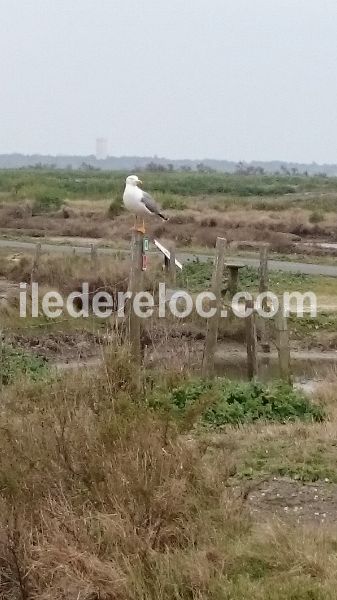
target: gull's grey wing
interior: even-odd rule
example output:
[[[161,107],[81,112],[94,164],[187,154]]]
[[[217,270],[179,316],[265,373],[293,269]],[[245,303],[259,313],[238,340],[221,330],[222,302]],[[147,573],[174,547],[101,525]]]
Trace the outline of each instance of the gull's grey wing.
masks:
[[[146,207],[151,213],[156,215],[158,216],[165,221],[168,220],[162,213],[160,208],[152,197],[151,195],[146,192],[142,191],[142,198],[141,200]]]
[[[160,209],[151,195],[146,192],[142,191],[142,198],[141,200],[148,210],[152,213],[158,215],[160,215]]]

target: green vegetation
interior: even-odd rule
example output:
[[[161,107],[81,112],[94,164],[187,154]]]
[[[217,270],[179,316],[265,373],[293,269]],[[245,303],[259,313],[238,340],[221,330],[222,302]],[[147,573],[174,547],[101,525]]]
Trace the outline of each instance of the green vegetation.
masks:
[[[32,213],[33,215],[60,209],[62,205],[62,200],[58,192],[56,191],[45,189],[47,190],[40,190],[36,192],[35,199],[34,203],[32,207]]]
[[[103,365],[97,369],[68,372],[47,381],[20,380],[4,389],[0,417],[0,503],[0,548],[2,560],[1,592],[4,598],[100,598],[126,600],[258,599],[263,600],[333,600],[336,587],[336,545],[334,532],[270,522],[269,515],[263,515],[263,525],[256,526],[248,509],[246,478],[277,472],[282,463],[286,473],[306,479],[331,473],[312,457],[312,475],[304,470],[305,455],[312,441],[303,434],[319,427],[323,413],[290,389],[277,385],[269,389],[256,384],[234,385],[224,380],[212,384],[198,380],[175,384],[169,375],[161,378],[161,390],[170,392],[171,411],[147,402],[147,385],[138,390],[133,363],[126,347],[111,349]],[[213,387],[220,393],[218,405],[207,408],[204,414],[213,431],[194,434],[192,412]],[[244,419],[251,423],[263,407],[258,423],[243,427],[227,427],[225,434],[216,436],[212,428],[232,405],[245,411]],[[302,472],[291,471],[291,461],[302,459]],[[261,418],[268,421],[267,433],[259,435],[262,425]],[[185,413],[185,436],[180,426],[180,413]],[[293,448],[301,431],[297,456]],[[272,406],[273,418],[268,417],[267,404]],[[274,419],[288,424],[272,425]],[[236,416],[233,423],[243,423]]]
[[[294,273],[283,271],[270,271],[269,276],[269,290],[277,294],[286,291],[312,291],[317,292],[326,286],[333,288],[337,288],[334,278],[311,276],[299,273]],[[210,284],[213,268],[213,260],[203,262],[196,260],[185,265],[183,270],[179,275],[179,284],[195,292],[205,290]],[[239,291],[257,292],[259,287],[259,274],[258,269],[254,267],[244,266],[239,270]]]
[[[287,435],[282,440],[279,436],[274,439],[259,439],[256,444],[251,446],[238,468],[238,477],[251,478],[263,476],[273,476],[288,477],[296,480],[312,482],[327,480],[331,482],[337,482],[337,474],[335,466],[336,456],[335,448],[329,448],[328,444],[318,441],[312,442],[310,448],[304,439],[301,445],[294,446],[290,441]]]
[[[48,373],[48,368],[45,362],[38,357],[14,348],[6,344],[3,344],[1,350],[0,358],[1,372],[1,381],[2,385],[8,385],[13,383],[19,377],[24,375],[34,380],[40,379]]]
[[[214,382],[199,380],[192,381],[173,390],[168,402],[178,409],[178,414],[200,414],[201,421],[208,426],[217,428],[228,424],[237,425],[261,420],[285,423],[299,419],[313,421],[321,421],[324,416],[324,411],[318,406],[313,404],[301,393],[295,390],[290,386],[280,382],[267,385],[259,382],[235,382],[224,379],[219,379]]]
[[[273,196],[319,190],[328,192],[337,190],[337,178],[278,175],[255,175],[229,174],[216,172],[210,173],[151,172],[145,171],[142,175],[146,189],[155,192],[162,192],[184,196],[194,196],[228,194],[241,197],[254,196]],[[85,170],[74,171],[70,170],[40,169],[30,169],[4,170],[0,171],[0,193],[6,193],[14,199],[27,198],[36,199],[39,194],[46,189],[62,199],[112,197],[119,194],[124,184],[126,173],[116,172]],[[267,205],[259,205],[259,210],[265,210]]]

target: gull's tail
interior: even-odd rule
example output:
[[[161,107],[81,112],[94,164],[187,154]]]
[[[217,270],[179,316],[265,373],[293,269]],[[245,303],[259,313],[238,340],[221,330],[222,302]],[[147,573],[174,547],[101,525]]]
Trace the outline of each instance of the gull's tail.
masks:
[[[167,221],[170,219],[161,213],[158,213],[158,215],[162,220]]]

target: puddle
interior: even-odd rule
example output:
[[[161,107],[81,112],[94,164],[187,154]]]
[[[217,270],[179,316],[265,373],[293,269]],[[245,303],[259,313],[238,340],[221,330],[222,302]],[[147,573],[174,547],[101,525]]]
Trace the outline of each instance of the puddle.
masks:
[[[337,365],[337,352],[305,352],[293,352],[291,356],[291,365],[292,375],[295,387],[304,391],[309,394],[314,394],[319,386],[328,379],[332,372],[336,371]],[[246,354],[241,351],[230,353],[226,352],[226,346],[219,349],[216,355],[215,371],[218,376],[224,376],[235,380],[247,380]],[[259,379],[265,382],[280,378],[279,377],[278,357],[276,351],[269,354],[259,353]]]

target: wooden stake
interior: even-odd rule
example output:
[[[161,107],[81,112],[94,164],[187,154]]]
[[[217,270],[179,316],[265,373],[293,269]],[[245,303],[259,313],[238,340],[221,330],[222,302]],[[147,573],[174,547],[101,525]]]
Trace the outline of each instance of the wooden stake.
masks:
[[[260,258],[259,277],[260,281],[259,286],[259,292],[262,293],[268,291],[269,285],[268,261],[268,254],[269,246],[265,244],[260,247]]]
[[[41,243],[37,243],[36,247],[35,248],[35,253],[34,257],[33,262],[31,273],[31,286],[34,281],[34,279],[36,272],[38,268],[39,261],[41,253]]]
[[[268,254],[269,250],[269,245],[265,244],[260,247],[260,256],[259,279],[259,291],[261,294],[267,292],[269,288]],[[264,352],[268,353],[270,352],[269,331],[269,322],[267,318],[261,317],[259,319],[259,329],[261,341],[261,345]],[[267,312],[268,306],[266,297],[262,302],[262,307],[263,311]]]
[[[258,366],[257,347],[256,324],[256,317],[254,309],[254,300],[246,300],[246,310],[247,314],[246,319],[246,333],[247,355],[247,371],[249,380],[256,378],[258,375]]]
[[[214,315],[208,319],[205,346],[202,367],[202,373],[205,377],[214,375],[214,363],[219,321],[221,309],[221,292],[223,276],[225,256],[225,251],[226,239],[218,237],[216,244],[216,254],[211,286],[211,290],[215,296],[216,300],[212,304],[216,310]]]
[[[90,256],[93,263],[95,263],[97,259],[97,250],[95,245],[93,244],[91,244],[90,247]]]
[[[234,265],[228,265],[227,267],[229,271],[229,275],[228,288],[230,300],[234,297],[238,290],[239,268],[238,266]]]
[[[281,378],[290,383],[291,383],[290,349],[289,340],[289,336],[287,319],[284,313],[284,308],[283,301],[279,298],[279,309],[275,317],[276,339],[276,343],[278,352],[279,360],[279,373]]]
[[[169,271],[170,282],[172,286],[175,286],[176,282],[176,274],[175,253],[175,245],[171,244],[169,249],[170,249]]]
[[[134,231],[132,236],[131,259],[131,266],[128,290],[132,294],[129,303],[128,321],[129,337],[133,358],[135,362],[135,366],[140,366],[141,362],[141,326],[140,317],[133,311],[133,300],[138,291],[142,291],[143,271],[142,272],[143,241],[144,235],[138,231]]]

